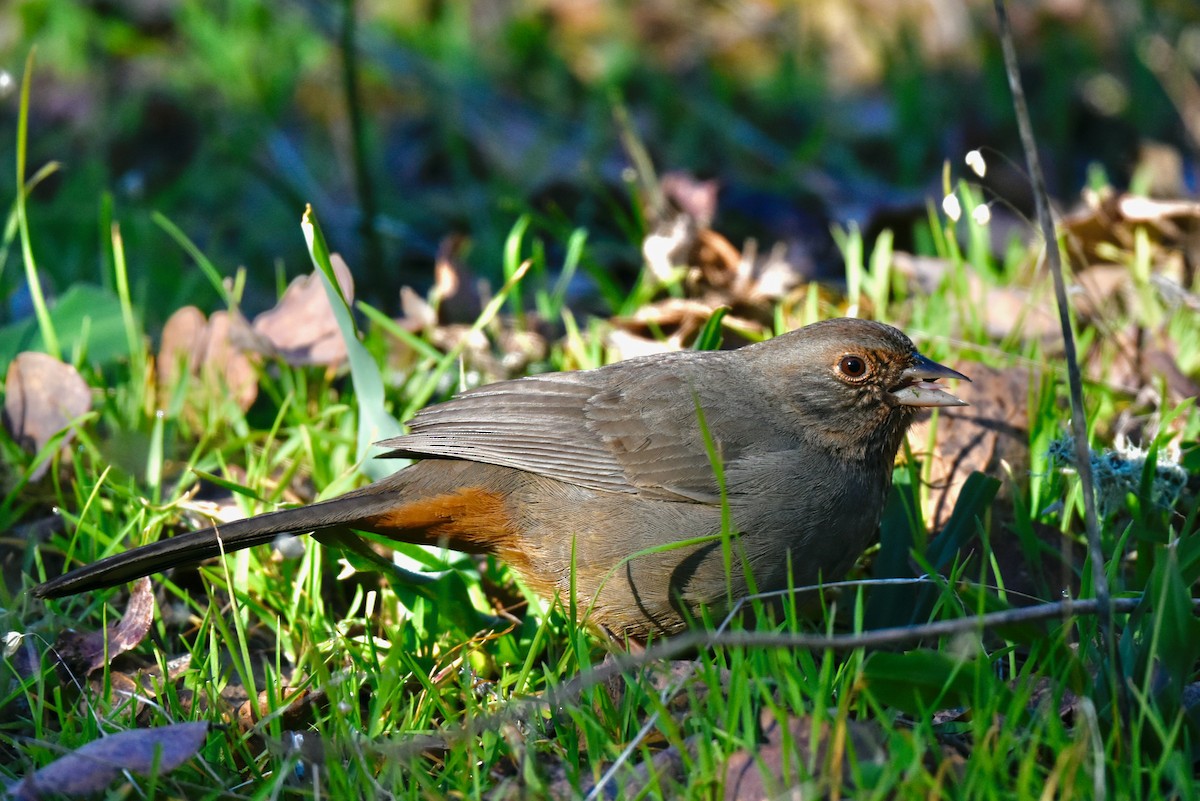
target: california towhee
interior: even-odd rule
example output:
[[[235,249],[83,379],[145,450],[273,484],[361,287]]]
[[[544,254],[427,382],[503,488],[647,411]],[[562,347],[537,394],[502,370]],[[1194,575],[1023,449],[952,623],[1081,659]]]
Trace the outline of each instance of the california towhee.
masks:
[[[425,459],[371,485],[330,500],[172,537],[100,561],[34,587],[37,597],[57,597],[100,588],[297,533],[354,528],[410,543],[441,544],[460,551],[495,554],[510,564],[530,587],[545,597],[569,593],[573,580],[581,616],[611,632],[634,636],[678,630],[705,605],[719,610],[752,590],[767,591],[837,579],[851,566],[875,533],[888,491],[896,453],[917,407],[964,405],[932,381],[965,377],[920,355],[905,334],[885,324],[838,318],[733,351],[683,352],[637,358],[593,370],[545,374],[483,386],[421,411],[410,421],[411,433],[382,443],[393,456]],[[722,537],[723,495],[731,523]]]

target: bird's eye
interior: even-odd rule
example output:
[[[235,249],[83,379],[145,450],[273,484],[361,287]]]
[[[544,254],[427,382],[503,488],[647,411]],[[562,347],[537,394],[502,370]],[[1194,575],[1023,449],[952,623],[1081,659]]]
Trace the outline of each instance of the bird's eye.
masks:
[[[866,375],[868,368],[866,360],[861,357],[853,355],[844,355],[838,363],[838,369],[845,377],[853,379],[859,379]]]

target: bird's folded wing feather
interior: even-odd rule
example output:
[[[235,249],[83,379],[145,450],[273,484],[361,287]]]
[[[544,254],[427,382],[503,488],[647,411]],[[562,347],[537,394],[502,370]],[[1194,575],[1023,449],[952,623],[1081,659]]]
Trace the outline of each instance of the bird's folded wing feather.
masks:
[[[423,409],[409,421],[411,433],[379,443],[392,450],[385,456],[461,459],[520,469],[595,490],[637,493],[646,496],[706,503],[719,502],[719,488],[699,422],[694,391],[685,371],[641,371],[632,366],[619,380],[597,381],[594,372],[552,374],[497,383],[464,392],[452,400]]]

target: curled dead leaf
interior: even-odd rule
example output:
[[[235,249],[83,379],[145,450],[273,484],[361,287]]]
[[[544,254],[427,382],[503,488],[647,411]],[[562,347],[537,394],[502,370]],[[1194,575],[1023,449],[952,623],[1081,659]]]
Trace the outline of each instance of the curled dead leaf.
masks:
[[[712,181],[699,181],[685,173],[670,173],[663,179],[661,189],[670,209],[657,214],[650,208],[645,209],[648,217],[657,218],[641,246],[647,271],[661,284],[672,283],[682,275],[685,298],[703,304],[710,314],[713,309],[727,305],[735,316],[751,321],[749,330],[760,332],[773,322],[774,304],[804,283],[807,260],[805,253],[793,257],[792,248],[782,244],[772,247],[760,258],[756,243],[751,240],[740,250],[724,236],[711,228],[717,205],[717,184]],[[677,332],[663,330],[668,337]]]
[[[37,454],[58,434],[91,409],[91,390],[75,368],[47,354],[35,352],[22,352],[8,366],[5,383],[4,423],[11,435],[27,452]],[[35,470],[31,477],[35,480],[43,476],[50,464],[50,460],[45,460]],[[61,446],[66,447],[73,434],[68,431]]]
[[[280,693],[283,697],[282,703],[273,709],[270,694],[266,691],[260,692],[254,703],[248,699],[239,706],[236,715],[237,726],[245,733],[254,730],[261,720],[269,716],[279,717],[284,729],[306,729],[315,721],[315,707],[327,701],[327,695],[322,691],[311,691],[306,688],[296,688],[284,687]]]
[[[252,324],[253,331],[268,347],[266,353],[277,357],[294,366],[316,365],[337,366],[346,360],[346,349],[324,286],[322,276],[315,271],[292,281],[275,307],[257,316]],[[352,304],[354,295],[353,277],[344,260],[337,254],[332,254],[331,263],[340,288],[347,301]]]
[[[1173,407],[1187,399],[1200,396],[1200,385],[1179,367],[1177,345],[1164,330],[1150,331],[1131,325],[1096,344],[1088,353],[1086,359],[1087,372],[1096,380],[1140,398],[1144,395],[1157,407]],[[1161,397],[1161,390],[1165,390],[1165,397]]]
[[[116,657],[138,645],[145,637],[153,621],[154,601],[150,579],[140,578],[134,582],[121,620],[102,631],[78,632],[71,630],[64,631],[56,643],[56,651],[67,669],[74,673],[85,675],[104,666]]]
[[[173,400],[186,378],[181,414],[196,426],[202,423],[203,411],[231,400],[243,411],[248,410],[258,396],[258,372],[241,345],[251,334],[248,323],[236,312],[217,311],[208,320],[197,307],[189,306],[180,309],[169,318],[163,330],[156,366],[160,408],[173,409],[178,401]]]
[[[1099,263],[1113,263],[1119,253],[1132,253],[1135,247],[1137,228],[1144,228],[1152,244],[1151,263],[1158,265],[1167,259],[1172,251],[1177,252],[1185,247],[1188,239],[1200,229],[1200,202],[1189,200],[1160,200],[1111,191],[1098,192],[1087,190],[1083,197],[1083,207],[1065,216],[1061,225],[1068,238],[1068,250],[1075,268],[1080,269]]]
[[[1001,340],[1015,336],[1020,339],[1056,342],[1061,338],[1060,327],[1048,281],[1043,280],[1030,286],[995,286],[982,280],[977,274],[969,270],[960,274],[948,260],[897,252],[893,258],[893,270],[905,278],[913,292],[929,295],[939,291],[942,284],[953,277],[966,283],[966,294],[970,301],[966,308],[972,320],[982,313],[986,332],[992,339]],[[959,316],[951,327],[962,327],[965,323],[960,309],[950,312]]]

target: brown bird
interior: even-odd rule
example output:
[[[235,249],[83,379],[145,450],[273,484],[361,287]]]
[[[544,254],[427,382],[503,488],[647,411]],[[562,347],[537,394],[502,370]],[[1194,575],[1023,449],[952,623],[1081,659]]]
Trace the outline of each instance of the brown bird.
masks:
[[[634,636],[679,630],[705,606],[718,611],[746,594],[834,580],[850,568],[877,530],[899,445],[918,407],[965,405],[933,381],[966,376],[922,357],[904,334],[886,324],[837,318],[733,351],[683,352],[637,358],[593,370],[545,374],[483,386],[421,411],[409,422],[411,433],[384,442],[391,456],[424,458],[384,479],[334,499],[168,538],[88,565],[34,587],[37,597],[57,597],[97,589],[276,539],[278,535],[351,529],[373,532],[402,542],[444,545],[464,552],[497,554],[543,597],[566,596],[574,585],[580,616],[613,633]]]

